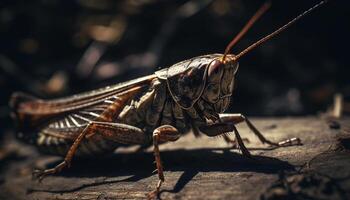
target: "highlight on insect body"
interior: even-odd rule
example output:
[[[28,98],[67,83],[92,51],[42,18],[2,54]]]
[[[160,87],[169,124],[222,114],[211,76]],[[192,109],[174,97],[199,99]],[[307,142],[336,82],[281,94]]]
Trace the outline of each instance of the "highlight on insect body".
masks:
[[[35,170],[33,175],[40,180],[48,175],[57,173],[71,165],[73,157],[80,156],[88,156],[92,154],[103,154],[114,151],[118,147],[122,145],[132,145],[153,146],[157,172],[159,180],[154,189],[147,196],[153,198],[159,193],[161,186],[165,179],[159,147],[160,143],[175,141],[186,133],[203,134],[210,137],[222,135],[227,142],[240,149],[244,156],[252,157],[235,126],[243,121],[262,143],[277,147],[282,147],[301,144],[301,140],[297,138],[288,138],[282,141],[272,141],[265,137],[249,120],[245,115],[238,113],[223,113],[229,106],[235,83],[235,77],[238,72],[240,58],[250,51],[281,32],[301,18],[327,1],[322,1],[272,33],[259,40],[236,55],[231,54],[232,48],[269,7],[269,3],[264,4],[256,13],[237,36],[231,41],[223,54],[212,54],[195,57],[175,64],[167,68],[157,71],[153,74],[118,84],[68,97],[50,100],[39,99],[23,93],[14,93],[11,99],[13,114],[18,126],[18,137],[35,145],[43,152],[64,156],[64,160],[55,167],[44,170]],[[235,139],[230,138],[227,133],[234,133]]]

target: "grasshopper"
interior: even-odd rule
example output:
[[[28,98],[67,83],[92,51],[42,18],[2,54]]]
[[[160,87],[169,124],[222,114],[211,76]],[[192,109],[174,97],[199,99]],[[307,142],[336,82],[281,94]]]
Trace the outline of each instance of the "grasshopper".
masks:
[[[150,199],[157,195],[164,180],[164,175],[159,148],[159,144],[178,140],[184,133],[191,132],[197,135],[201,133],[211,137],[223,135],[224,139],[239,148],[244,156],[251,157],[235,125],[244,121],[262,143],[278,147],[285,146],[297,145],[301,144],[300,138],[292,138],[279,142],[273,142],[265,138],[257,128],[242,114],[223,114],[230,102],[239,65],[238,60],[245,54],[281,32],[301,18],[327,1],[322,1],[306,11],[275,31],[254,43],[237,55],[229,54],[234,45],[269,7],[270,3],[265,3],[252,17],[241,31],[229,44],[226,48],[224,54],[211,54],[192,58],[175,64],[167,68],[157,71],[153,74],[122,83],[67,97],[50,100],[42,100],[23,93],[14,93],[11,98],[10,103],[13,110],[13,115],[18,125],[18,137],[34,144],[43,152],[64,156],[64,160],[53,168],[42,170],[34,170],[33,175],[40,180],[47,175],[59,172],[70,165],[74,156],[90,156],[111,152],[121,145],[134,145],[149,146],[153,145],[155,161],[159,180],[154,191],[147,194]],[[226,133],[234,132],[235,139],[231,139]]]

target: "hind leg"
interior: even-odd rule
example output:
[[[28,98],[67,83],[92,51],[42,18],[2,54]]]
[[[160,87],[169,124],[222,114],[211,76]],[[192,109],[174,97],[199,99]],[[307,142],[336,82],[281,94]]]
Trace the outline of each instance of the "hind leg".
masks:
[[[71,161],[79,146],[83,139],[87,139],[91,137],[96,134],[98,134],[105,138],[119,143],[128,144],[144,144],[149,140],[146,134],[139,128],[128,125],[116,123],[100,122],[90,122],[87,126],[78,136],[74,141],[74,142],[69,149],[67,153],[63,162],[52,168],[43,170],[34,170],[33,177],[38,178],[40,182],[46,175],[54,174],[59,172],[66,167],[70,167]]]

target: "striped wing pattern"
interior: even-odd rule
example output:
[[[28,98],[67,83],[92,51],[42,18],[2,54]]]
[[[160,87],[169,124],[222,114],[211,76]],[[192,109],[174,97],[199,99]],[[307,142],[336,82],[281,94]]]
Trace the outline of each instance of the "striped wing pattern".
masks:
[[[36,142],[38,144],[39,148],[48,153],[56,154],[65,155],[69,148],[71,146],[75,139],[84,129],[90,122],[99,120],[102,115],[114,104],[115,104],[123,99],[117,95],[113,95],[102,102],[93,106],[88,107],[68,114],[64,116],[60,119],[58,119],[49,124],[39,132]],[[79,146],[77,153],[78,156],[87,156],[99,154],[114,150],[118,144],[117,144],[112,141],[104,140],[98,136],[93,140],[84,140]]]

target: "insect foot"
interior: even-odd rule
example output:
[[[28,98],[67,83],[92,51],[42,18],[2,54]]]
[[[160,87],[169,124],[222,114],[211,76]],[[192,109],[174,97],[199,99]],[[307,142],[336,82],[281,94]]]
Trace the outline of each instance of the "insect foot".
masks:
[[[54,174],[61,171],[62,169],[68,165],[66,161],[64,161],[62,162],[55,167],[53,168],[43,170],[39,169],[35,169],[32,174],[32,179],[34,180],[38,180],[40,182],[48,175]]]
[[[296,137],[285,140],[281,141],[276,145],[283,147],[288,146],[297,146],[302,145],[301,139],[299,138],[294,138]]]
[[[156,189],[148,193],[146,196],[148,200],[156,199],[160,199],[159,196],[159,192],[162,182],[163,181],[159,180],[157,185]]]
[[[45,170],[35,169],[34,171],[33,169],[32,176],[32,180],[38,180],[38,182],[42,182],[42,180],[49,174],[45,173]]]

